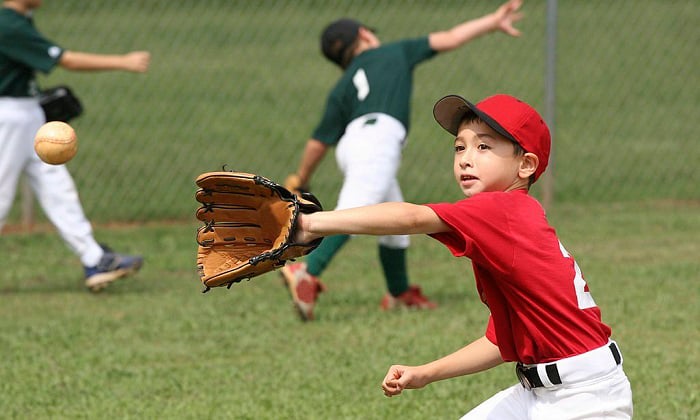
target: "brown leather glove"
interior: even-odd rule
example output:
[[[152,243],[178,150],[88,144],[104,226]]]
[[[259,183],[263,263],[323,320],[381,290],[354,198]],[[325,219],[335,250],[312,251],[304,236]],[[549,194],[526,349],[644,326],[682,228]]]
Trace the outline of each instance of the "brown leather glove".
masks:
[[[196,193],[196,200],[202,204],[195,216],[206,224],[197,230],[196,238],[198,243],[197,266],[200,278],[207,292],[212,287],[229,286],[244,279],[249,279],[282,267],[286,261],[308,254],[321,243],[321,239],[306,244],[294,243],[293,240],[299,213],[312,213],[323,209],[316,197],[309,193],[295,194],[280,185],[261,176],[247,173],[222,171],[204,173],[197,177],[196,184],[200,187]]]

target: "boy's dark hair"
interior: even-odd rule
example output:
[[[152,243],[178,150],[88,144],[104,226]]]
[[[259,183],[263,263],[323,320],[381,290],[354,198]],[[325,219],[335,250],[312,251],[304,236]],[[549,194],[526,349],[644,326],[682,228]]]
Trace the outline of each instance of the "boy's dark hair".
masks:
[[[478,116],[472,112],[468,112],[470,113],[465,114],[460,123],[460,125],[468,123],[481,123],[489,125],[484,121]],[[509,141],[514,147],[514,157],[523,156],[527,151],[519,144],[509,140]],[[535,181],[535,176],[534,174],[529,177],[528,182],[528,190]]]

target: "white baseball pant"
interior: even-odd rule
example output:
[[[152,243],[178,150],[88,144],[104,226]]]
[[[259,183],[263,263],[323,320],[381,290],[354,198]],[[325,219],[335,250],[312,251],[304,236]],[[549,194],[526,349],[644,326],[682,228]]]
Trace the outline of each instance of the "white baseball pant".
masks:
[[[401,162],[402,149],[406,138],[406,130],[398,120],[388,115],[380,113],[373,113],[354,119],[347,127],[336,148],[336,157],[338,165],[344,176],[344,181],[340,192],[336,210],[345,209],[387,202],[403,202],[403,196],[396,176]],[[405,235],[379,236],[379,243],[390,248],[405,249],[410,245],[409,236]]]
[[[527,390],[519,383],[496,394],[463,416],[462,420],[492,419],[496,420],[535,420],[612,419],[631,419],[633,414],[632,392],[629,381],[623,370],[622,363],[617,364],[611,355],[608,344],[583,354],[560,360],[556,362],[560,372],[562,384],[535,388]]]
[[[65,165],[49,165],[40,160],[33,147],[35,133],[45,121],[43,112],[36,98],[20,98],[0,97],[0,231],[5,223],[14,199],[21,174],[24,173],[43,210],[70,249],[79,256],[84,266],[96,266],[103,254],[103,250],[94,239],[91,225],[85,215],[73,180]]]

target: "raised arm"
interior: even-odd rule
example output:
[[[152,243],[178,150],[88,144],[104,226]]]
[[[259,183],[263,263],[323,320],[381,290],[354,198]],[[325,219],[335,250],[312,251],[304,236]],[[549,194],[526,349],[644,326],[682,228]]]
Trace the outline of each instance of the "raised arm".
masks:
[[[517,12],[522,3],[522,0],[510,0],[502,5],[494,12],[472,20],[467,21],[445,31],[431,33],[429,36],[429,42],[432,49],[441,52],[453,50],[481,36],[494,31],[500,31],[515,37],[520,36],[520,31],[515,28],[513,24],[522,18],[522,14]]]
[[[117,70],[143,73],[148,70],[150,63],[150,53],[145,51],[136,51],[121,55],[113,54],[97,54],[65,50],[59,61],[59,65],[67,70],[76,71],[100,71]]]
[[[404,234],[425,234],[449,231],[450,229],[436,214],[432,209],[426,206],[402,202],[388,202],[375,205],[343,210],[320,212],[301,216],[297,240],[306,243],[319,237],[340,234],[393,235]]]
[[[475,373],[489,369],[503,363],[498,347],[484,336],[451,354],[426,364],[418,366],[392,365],[389,369],[382,383],[382,389],[388,397],[400,394],[404,389],[417,389],[437,381]]]

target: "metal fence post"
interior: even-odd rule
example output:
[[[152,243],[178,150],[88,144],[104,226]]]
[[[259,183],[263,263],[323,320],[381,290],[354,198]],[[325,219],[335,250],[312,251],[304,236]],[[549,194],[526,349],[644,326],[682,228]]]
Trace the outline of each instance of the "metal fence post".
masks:
[[[543,175],[543,195],[542,197],[544,209],[549,209],[553,203],[554,197],[554,187],[555,149],[554,145],[555,129],[555,107],[556,79],[556,56],[557,0],[547,0],[547,24],[546,45],[545,88],[545,92],[544,118],[549,127],[552,140],[552,146],[549,159],[548,171]]]
[[[34,201],[31,189],[27,180],[22,178],[20,186],[21,204],[21,220],[22,230],[29,233],[33,228],[35,220],[34,207]]]

